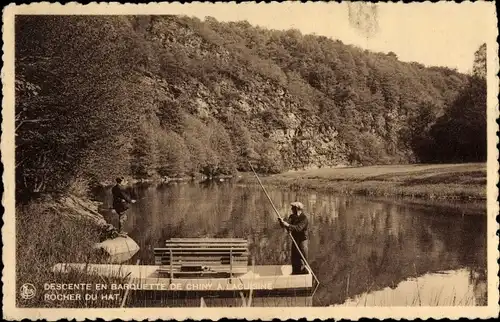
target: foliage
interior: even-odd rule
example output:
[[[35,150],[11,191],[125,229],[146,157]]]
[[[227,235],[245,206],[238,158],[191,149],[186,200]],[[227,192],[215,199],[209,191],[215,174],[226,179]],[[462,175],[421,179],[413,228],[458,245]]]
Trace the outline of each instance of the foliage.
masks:
[[[159,134],[157,145],[158,147],[158,161],[156,170],[159,175],[169,177],[175,177],[184,175],[190,167],[189,153],[182,137],[178,134],[172,131]]]
[[[171,102],[163,101],[160,106],[157,116],[162,126],[165,130],[169,130],[173,131],[177,133],[182,133],[183,129],[184,117],[183,107],[179,105],[179,100],[169,101]]]
[[[439,154],[432,159],[444,162],[463,162],[486,161],[487,150],[486,113],[486,80],[476,76],[472,76],[468,85],[459,95],[443,116],[438,119],[431,129],[430,133],[434,140]]]
[[[132,143],[132,148],[130,152],[131,157],[130,172],[135,178],[147,178],[153,175],[154,168],[156,164],[156,159],[157,143],[154,139],[154,135],[149,127],[145,124],[135,131],[135,136]]]
[[[416,113],[409,118],[409,125],[406,129],[407,141],[420,162],[430,162],[434,160],[437,152],[436,149],[436,143],[433,136],[430,133],[430,129],[435,122],[437,117],[435,112],[439,109],[431,102],[422,102],[418,107]]]
[[[485,161],[487,153],[486,114],[486,45],[484,44],[476,51],[473,69],[473,75],[468,76],[468,81],[459,93],[445,109],[443,115],[437,117],[436,111],[440,109],[430,103],[421,105],[416,117],[410,118],[409,127],[411,134],[409,140],[412,149],[420,161],[425,162],[470,162]]]
[[[122,18],[116,17],[100,18],[88,16],[71,17],[67,16],[18,16],[16,22],[16,73],[19,86],[16,92],[16,171],[18,191],[31,192],[51,191],[65,189],[79,170],[89,154],[107,155],[107,146],[96,144],[100,140],[124,133],[126,128],[134,121],[133,114],[140,111],[136,107],[125,103],[131,94],[125,89],[137,78],[133,73],[133,66],[140,65],[134,37],[127,33],[128,22]],[[142,103],[136,100],[137,106]]]
[[[351,157],[352,160],[361,164],[366,165],[371,165],[379,163],[384,160],[385,151],[382,143],[380,139],[372,133],[367,132],[357,133],[357,138],[353,142],[353,147]]]
[[[67,284],[88,283],[92,284],[104,283],[110,288],[111,284],[124,283],[125,279],[119,276],[107,277],[89,275],[82,272],[71,272],[67,274],[57,274],[52,271],[53,266],[60,263],[109,263],[108,259],[100,252],[95,251],[95,243],[100,237],[101,229],[94,222],[84,219],[78,211],[69,207],[60,208],[63,205],[52,200],[43,198],[24,205],[16,205],[16,266],[16,284],[21,285],[28,281],[34,285],[37,290],[42,290],[47,283]],[[51,301],[44,297],[44,292],[36,292],[35,297],[29,300],[23,299],[18,292],[16,296],[16,305],[22,307],[41,307],[45,308],[64,307],[80,308],[89,306],[89,302],[84,299],[85,292],[76,290],[81,299],[71,299],[59,301]],[[91,307],[120,307],[120,301],[103,300],[99,299],[93,302]],[[122,297],[125,291],[120,291]]]
[[[246,22],[219,22],[212,18],[205,20],[176,16],[18,16],[16,22],[16,184],[19,193],[66,191],[76,178],[85,178],[90,182],[99,182],[121,174],[142,178],[157,175],[175,176],[203,174],[210,176],[233,174],[237,170],[247,171],[249,160],[262,172],[276,173],[289,169],[319,165],[396,163],[413,161],[464,161],[483,160],[485,156],[485,45],[475,55],[474,77],[461,74],[452,69],[400,62],[395,53],[374,53],[321,36],[303,35],[298,30],[278,31],[254,27]]]
[[[266,173],[278,173],[284,170],[283,162],[281,155],[277,149],[276,150],[276,145],[271,142],[265,142],[260,146],[259,153],[260,157],[258,165],[258,171]]]
[[[485,79],[486,78],[487,68],[487,56],[486,49],[487,51],[486,43],[485,43],[480,46],[480,47],[475,53],[474,57],[473,74],[478,77],[481,78]]]
[[[223,126],[217,121],[213,121],[209,126],[211,130],[209,138],[210,150],[214,151],[217,154],[218,162],[216,165],[216,170],[209,174],[215,175],[222,174],[228,175],[235,172],[235,157],[233,149],[230,138],[227,132]]]

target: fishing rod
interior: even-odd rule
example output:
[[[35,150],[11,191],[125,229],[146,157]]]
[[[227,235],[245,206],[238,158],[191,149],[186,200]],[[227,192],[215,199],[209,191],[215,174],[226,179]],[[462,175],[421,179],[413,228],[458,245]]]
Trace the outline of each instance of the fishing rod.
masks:
[[[313,297],[320,283],[313,271],[304,255],[300,249],[296,241],[290,231],[287,230],[288,233],[292,240],[304,263],[314,278],[317,284],[315,289],[312,295]],[[260,185],[272,206],[275,212],[279,219],[283,219],[282,218],[280,214],[266,190],[260,179],[254,169],[249,160],[248,162],[249,164],[251,169],[258,181]]]
[[[136,203],[140,200],[147,199],[151,197],[152,196],[143,196],[143,197],[136,199],[130,199],[135,201],[133,202],[128,202],[131,203]],[[101,207],[98,209],[107,210],[112,210],[115,208],[111,207]]]

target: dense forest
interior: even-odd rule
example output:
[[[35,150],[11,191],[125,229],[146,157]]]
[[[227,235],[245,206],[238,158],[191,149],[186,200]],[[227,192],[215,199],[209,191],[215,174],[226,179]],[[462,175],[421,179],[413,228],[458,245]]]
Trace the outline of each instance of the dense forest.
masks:
[[[486,157],[486,44],[477,49],[473,74],[466,75],[445,67],[426,67],[416,62],[400,62],[396,54],[370,52],[323,36],[305,35],[296,30],[278,31],[254,27],[246,22],[219,22],[212,18],[201,21],[196,18],[168,16],[16,16],[16,185],[18,193],[66,191],[77,182],[94,183],[124,175],[138,178],[233,174],[237,171],[247,171],[250,160],[263,174],[314,166],[357,165],[427,162],[457,162],[484,161]]]

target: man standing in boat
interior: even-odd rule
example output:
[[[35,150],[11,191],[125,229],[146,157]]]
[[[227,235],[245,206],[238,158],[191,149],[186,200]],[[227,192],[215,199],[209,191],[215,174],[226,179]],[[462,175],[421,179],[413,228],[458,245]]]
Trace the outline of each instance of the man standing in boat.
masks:
[[[307,260],[308,246],[308,219],[305,213],[303,204],[299,202],[292,202],[291,207],[292,213],[286,221],[279,217],[280,225],[289,231],[299,247],[299,251],[292,240],[291,256],[292,268],[292,274],[306,274],[307,272],[306,266],[300,253],[300,251],[303,255],[305,260]]]
[[[113,209],[117,212],[118,216],[118,233],[122,233],[121,229],[122,225],[122,219],[125,211],[129,209],[129,203],[135,203],[135,199],[131,199],[124,186],[125,184],[125,180],[122,176],[116,179],[116,185],[112,188],[113,202]]]

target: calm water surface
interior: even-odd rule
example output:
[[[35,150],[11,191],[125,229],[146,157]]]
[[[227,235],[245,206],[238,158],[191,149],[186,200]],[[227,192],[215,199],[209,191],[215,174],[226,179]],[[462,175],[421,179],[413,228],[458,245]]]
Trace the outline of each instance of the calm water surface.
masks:
[[[309,263],[321,282],[320,286],[314,298],[314,305],[352,305],[356,303],[363,305],[418,305],[422,298],[428,299],[427,305],[451,305],[456,304],[485,305],[486,291],[486,214],[462,215],[461,207],[443,208],[431,205],[419,206],[400,201],[377,201],[359,197],[349,197],[306,192],[294,192],[268,188],[269,193],[279,211],[284,215],[289,214],[289,203],[298,199],[305,205],[310,221]],[[288,235],[278,226],[276,216],[261,188],[257,186],[245,186],[228,183],[199,184],[195,183],[182,183],[136,187],[131,192],[138,200],[128,212],[125,229],[142,249],[131,261],[141,260],[141,264],[154,264],[153,248],[163,246],[166,239],[178,237],[232,237],[248,239],[256,264],[289,264],[290,241]],[[110,203],[109,192],[106,199]],[[401,302],[404,296],[406,303]]]

